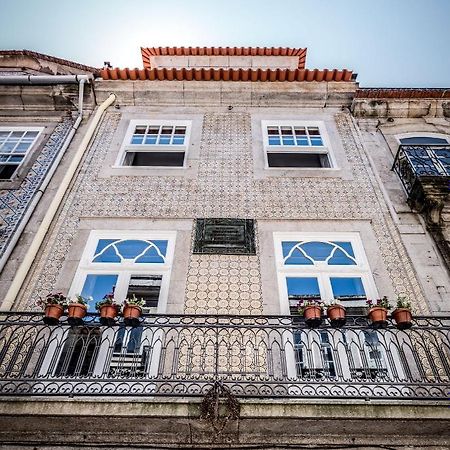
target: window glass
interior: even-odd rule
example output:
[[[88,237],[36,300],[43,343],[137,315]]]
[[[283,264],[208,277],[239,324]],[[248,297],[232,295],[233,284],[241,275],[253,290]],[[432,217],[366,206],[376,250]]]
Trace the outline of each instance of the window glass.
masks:
[[[114,293],[117,284],[118,276],[117,274],[88,274],[85,280],[83,288],[80,295],[85,299],[89,299],[88,306],[88,312],[95,312],[95,303],[101,301],[105,295],[110,293]]]
[[[39,131],[16,130],[10,129],[12,130],[4,130],[0,131],[0,179],[11,179],[14,175],[28,152],[32,147],[39,134]]]
[[[362,281],[360,277],[331,277],[330,280],[333,292],[334,298],[342,300],[352,300],[365,299],[366,296]]]
[[[284,241],[282,244],[282,250],[286,265],[310,265],[316,262],[325,262],[329,265],[356,265],[355,257],[352,246],[350,242],[322,242],[318,241],[302,242]]]
[[[168,241],[166,240],[153,240],[155,241],[140,240],[100,239],[94,255],[93,262],[121,263],[124,260],[130,260],[136,263],[164,263]]]

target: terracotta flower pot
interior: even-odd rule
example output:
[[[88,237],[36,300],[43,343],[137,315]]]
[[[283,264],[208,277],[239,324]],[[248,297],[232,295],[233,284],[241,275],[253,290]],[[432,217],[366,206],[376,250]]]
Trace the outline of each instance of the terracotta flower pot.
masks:
[[[87,310],[87,306],[79,303],[69,303],[68,310],[68,321],[70,325],[81,325],[83,322],[83,318],[85,317]]]
[[[116,321],[117,320],[115,320],[118,314],[118,310],[117,306],[108,304],[106,304],[101,306],[99,310],[100,316],[100,323],[103,325],[107,326],[111,326],[115,325]]]
[[[397,308],[392,312],[392,316],[394,319],[396,323],[398,329],[403,330],[411,328],[412,324],[412,314],[410,310],[406,308]]]
[[[306,323],[308,327],[313,328],[320,326],[322,322],[322,318],[321,316],[322,310],[320,306],[313,305],[305,307],[303,314]]]
[[[334,328],[339,328],[346,324],[346,310],[342,305],[336,304],[337,305],[332,305],[327,308],[327,316],[330,321],[331,326]]]
[[[45,324],[50,325],[54,325],[58,324],[61,317],[64,311],[64,309],[61,305],[57,304],[47,304],[45,308],[43,320]]]
[[[388,312],[386,308],[376,306],[369,309],[368,316],[368,317],[372,322],[373,329],[374,328],[382,328],[386,327],[387,323],[387,316]]]
[[[142,309],[140,306],[134,305],[126,305],[124,308],[123,312],[124,322],[126,326],[130,326],[135,327],[139,325],[139,317],[140,317],[142,313]]]

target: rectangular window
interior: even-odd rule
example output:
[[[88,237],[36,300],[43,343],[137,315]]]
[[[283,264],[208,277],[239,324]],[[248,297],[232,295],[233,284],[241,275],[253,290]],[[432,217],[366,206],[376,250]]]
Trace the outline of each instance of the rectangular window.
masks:
[[[332,163],[327,135],[323,122],[285,121],[262,121],[263,133],[267,167],[270,168],[328,168],[332,167]]]
[[[282,311],[296,310],[296,306],[301,298],[319,299],[325,302],[336,300],[340,302],[345,306],[364,306],[367,298],[373,299],[377,297],[377,293],[360,237],[357,233],[338,233],[334,234],[308,233],[275,233],[275,239],[276,253],[282,304]]]
[[[175,120],[167,121],[157,121],[131,120],[116,165],[121,166],[146,167],[184,167],[186,162],[186,155],[190,136],[191,122]]]
[[[0,127],[0,180],[10,180],[17,174],[17,170],[35,143],[43,128]]]

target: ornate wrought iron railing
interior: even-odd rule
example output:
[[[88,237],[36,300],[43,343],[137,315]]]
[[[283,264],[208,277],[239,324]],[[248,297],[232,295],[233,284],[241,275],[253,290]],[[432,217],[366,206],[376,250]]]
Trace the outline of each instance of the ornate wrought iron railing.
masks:
[[[398,175],[408,195],[411,193],[417,180],[424,177],[446,177],[450,179],[450,145],[400,145],[394,161],[393,168]]]
[[[325,321],[318,329],[309,329],[299,316],[220,316],[146,315],[136,328],[125,327],[121,320],[114,326],[101,326],[96,315],[90,313],[81,326],[70,326],[65,318],[56,326],[45,325],[39,313],[0,313],[0,395],[117,396],[203,396],[218,382],[237,397],[290,398],[309,398],[446,399],[450,390],[450,317],[416,317],[410,330],[400,331],[390,321],[385,329],[373,329],[365,317],[351,315],[343,328],[334,329]]]

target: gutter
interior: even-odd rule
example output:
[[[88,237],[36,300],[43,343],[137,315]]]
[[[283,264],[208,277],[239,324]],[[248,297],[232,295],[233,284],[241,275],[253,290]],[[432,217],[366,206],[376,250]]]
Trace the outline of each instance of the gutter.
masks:
[[[78,107],[78,116],[48,172],[41,184],[38,190],[34,194],[17,228],[4,251],[0,259],[0,272],[2,271],[12,252],[43,194],[59,165],[59,164],[72,140],[83,118],[83,104],[84,86],[86,82],[90,82],[93,78],[92,75],[76,75],[54,76],[35,76],[30,75],[26,76],[0,76],[0,85],[29,85],[44,84],[48,85],[57,84],[79,84]]]
[[[91,139],[104,112],[115,100],[116,96],[112,93],[98,108],[76,152],[72,161],[51,202],[35,236],[34,237],[22,262],[16,273],[11,285],[1,306],[3,310],[10,310],[14,303],[31,266],[35,259],[40,247],[69,187],[71,182],[86,151]],[[68,146],[76,130],[74,126],[64,145],[64,151]],[[40,195],[36,201],[33,200],[34,207],[43,194],[43,187],[35,194]],[[81,123],[81,113],[76,121]],[[24,83],[29,83],[25,79],[30,77],[20,77],[24,79]],[[70,76],[75,80],[80,76]],[[58,164],[55,164],[55,171]],[[63,151],[60,152],[62,158]]]

